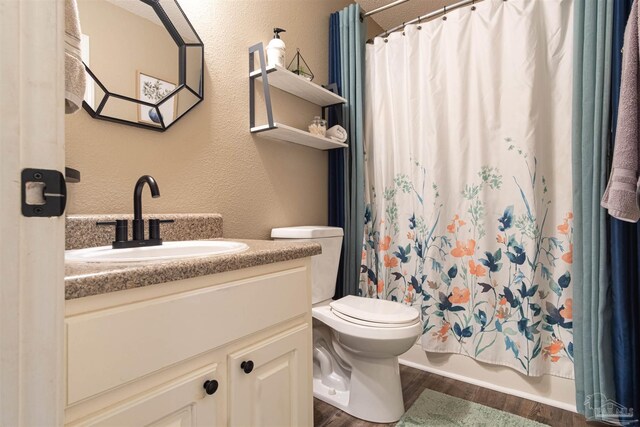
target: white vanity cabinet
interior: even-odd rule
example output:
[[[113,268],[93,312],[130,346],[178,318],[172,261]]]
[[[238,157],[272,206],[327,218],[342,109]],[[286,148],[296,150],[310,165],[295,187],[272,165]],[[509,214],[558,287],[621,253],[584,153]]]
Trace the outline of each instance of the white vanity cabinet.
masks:
[[[66,303],[66,398],[65,421],[66,425],[125,426],[248,426],[273,425],[309,426],[313,425],[311,335],[310,264],[307,258],[71,300]]]

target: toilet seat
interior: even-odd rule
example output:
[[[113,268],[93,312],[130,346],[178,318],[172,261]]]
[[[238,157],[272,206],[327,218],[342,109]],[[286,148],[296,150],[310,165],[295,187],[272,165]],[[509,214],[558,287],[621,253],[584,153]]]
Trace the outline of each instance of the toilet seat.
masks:
[[[348,322],[367,327],[390,328],[398,328],[402,327],[411,326],[417,322],[414,320],[409,322],[403,323],[384,323],[378,322],[368,321],[350,316],[340,312],[332,308],[332,313],[338,317]]]
[[[407,306],[403,304],[391,301],[353,296],[346,296],[329,304],[334,314],[343,319],[350,322],[365,326],[388,328],[402,327],[415,324],[419,317],[419,313],[415,308]]]
[[[418,336],[422,330],[422,325],[420,320],[418,319],[412,324],[405,326],[388,327],[372,326],[366,326],[345,320],[337,315],[329,306],[312,307],[312,314],[314,318],[322,322],[338,332],[349,335],[376,340],[396,339],[400,339],[408,337]]]
[[[378,340],[402,338],[409,336],[418,336],[422,329],[422,322],[420,318],[420,313],[416,309],[397,302],[360,297],[350,295],[325,305],[315,305],[312,310],[313,317],[317,319],[339,332],[350,335]]]

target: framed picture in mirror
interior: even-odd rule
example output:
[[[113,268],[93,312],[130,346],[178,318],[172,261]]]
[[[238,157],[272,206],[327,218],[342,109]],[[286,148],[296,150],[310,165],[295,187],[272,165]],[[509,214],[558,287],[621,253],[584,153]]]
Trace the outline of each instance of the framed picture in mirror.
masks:
[[[175,120],[177,109],[177,99],[173,97],[166,98],[176,89],[177,85],[162,79],[151,76],[148,74],[138,71],[136,76],[137,94],[137,99],[149,103],[158,105],[157,109],[145,105],[139,104],[138,109],[138,122],[143,123],[147,123],[152,125],[161,126],[162,121],[169,123]],[[163,119],[158,116],[158,110]]]

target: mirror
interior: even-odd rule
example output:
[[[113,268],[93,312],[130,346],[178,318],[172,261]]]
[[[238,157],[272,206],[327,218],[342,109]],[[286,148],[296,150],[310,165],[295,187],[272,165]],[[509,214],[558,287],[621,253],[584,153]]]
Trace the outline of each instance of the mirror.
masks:
[[[77,0],[82,32],[82,53],[87,75],[87,86],[83,107],[94,118],[161,131],[165,131],[203,99],[203,44],[176,0]]]

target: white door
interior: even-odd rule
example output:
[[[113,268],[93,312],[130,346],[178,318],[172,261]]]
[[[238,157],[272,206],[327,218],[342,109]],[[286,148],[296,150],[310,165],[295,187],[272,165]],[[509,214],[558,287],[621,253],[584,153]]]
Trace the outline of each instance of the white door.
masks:
[[[310,333],[309,326],[305,325],[260,342],[229,356],[228,364],[229,376],[229,422],[230,426],[255,427],[267,426],[280,427],[293,426],[300,427],[313,425],[312,408]]]
[[[63,380],[64,232],[64,217],[41,218],[21,216],[21,172],[25,167],[64,171],[64,66],[63,62],[64,0],[0,0],[0,148],[0,426],[46,426],[61,425],[63,421]]]

